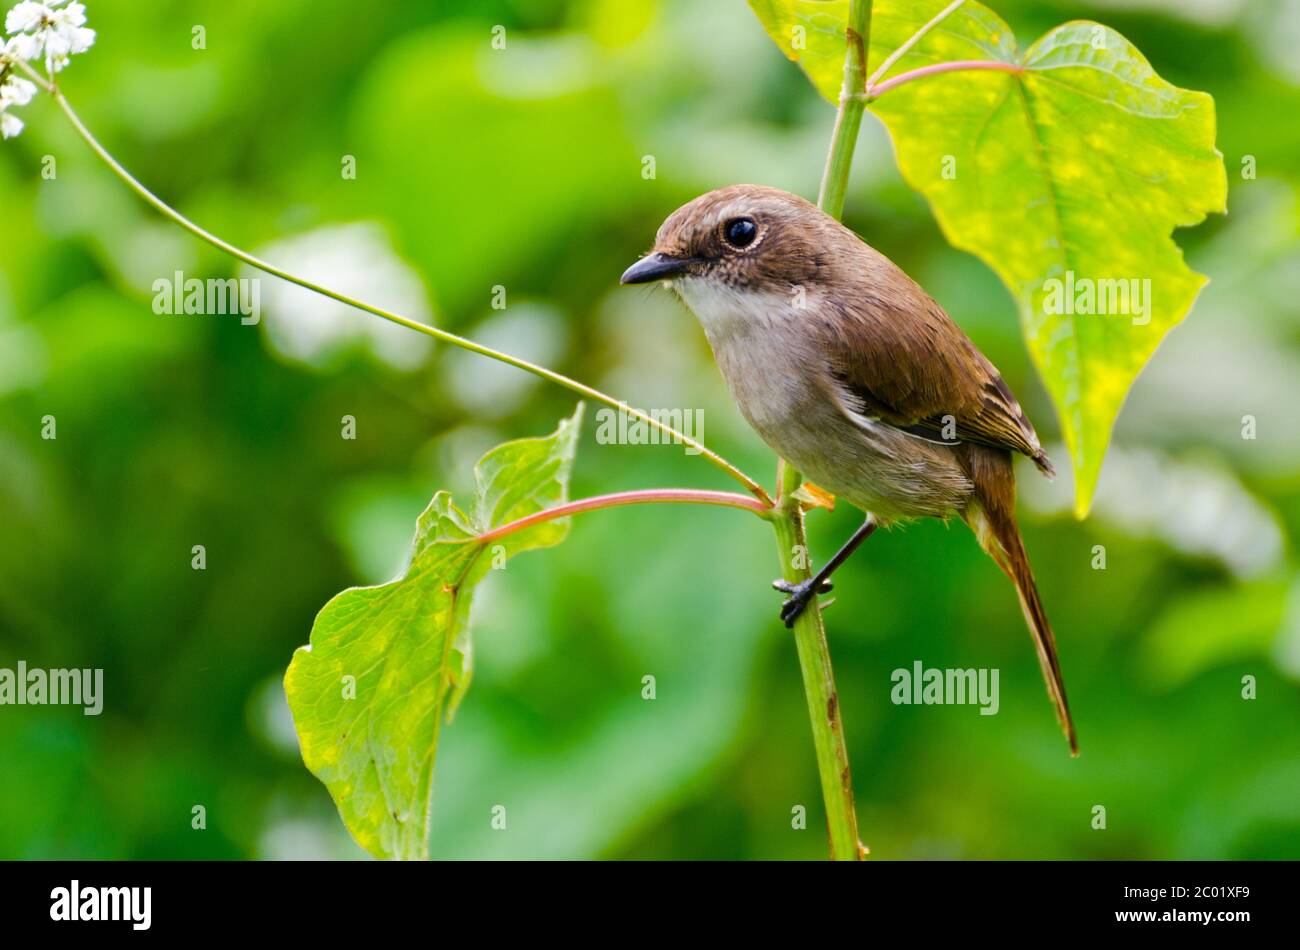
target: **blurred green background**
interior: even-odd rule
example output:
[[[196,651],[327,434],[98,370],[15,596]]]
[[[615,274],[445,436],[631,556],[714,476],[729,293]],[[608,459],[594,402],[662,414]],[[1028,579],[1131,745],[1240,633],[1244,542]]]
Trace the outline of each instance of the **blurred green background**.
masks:
[[[157,278],[249,275],[142,206],[85,148],[48,101],[22,110],[29,129],[0,153],[0,666],[103,667],[106,708],[97,719],[68,707],[0,707],[0,858],[229,858],[362,857],[298,755],[279,680],[321,604],[344,586],[387,580],[402,563],[416,516],[436,488],[466,489],[477,454],[503,439],[549,432],[576,400],[565,390],[263,280],[261,326],[241,326],[236,316],[156,316],[150,287]],[[1132,390],[1090,520],[1069,517],[1070,486],[1024,474],[1021,507],[1026,539],[1059,640],[1084,754],[1072,762],[1054,721],[1013,590],[961,525],[921,524],[875,537],[840,574],[828,622],[865,840],[879,858],[1300,858],[1300,589],[1291,539],[1300,529],[1300,123],[1300,6],[1263,0],[995,2],[1024,42],[1066,18],[1099,18],[1131,38],[1169,81],[1215,94],[1232,211],[1176,238],[1213,282]],[[815,196],[834,113],[771,44],[742,0],[472,0],[367,4],[328,0],[91,3],[98,44],[62,75],[63,89],[107,146],[156,192],[223,237],[376,302],[551,365],[644,407],[703,409],[707,442],[770,483],[775,462],[732,407],[696,322],[662,291],[616,286],[668,212],[703,190],[748,180]],[[769,527],[736,511],[664,506],[585,515],[561,548],[522,557],[483,586],[476,607],[477,679],[439,751],[431,851],[438,858],[822,858],[827,853],[817,779],[793,641],[776,619],[777,555]],[[883,128],[868,115],[859,145],[846,221],[928,288],[1001,369],[1049,444],[1059,430],[1023,350],[1010,297],[983,264],[946,246],[923,202],[901,184]],[[598,445],[589,413],[573,494],[667,485],[731,488],[725,477],[678,447]],[[1001,710],[890,704],[890,672],[919,660],[927,666],[1000,668]],[[811,516],[813,556],[823,560],[857,523],[853,511]],[[491,829],[493,805],[507,805],[508,830]],[[191,829],[192,806],[206,807],[207,830]],[[356,417],[357,439],[340,438],[342,416]],[[57,441],[40,438],[45,415],[57,418]],[[640,698],[644,675],[656,676],[657,699]],[[1259,698],[1242,699],[1242,677],[1256,677]],[[193,25],[206,27],[206,50],[191,49]],[[493,286],[506,287],[508,308],[491,309]],[[807,831],[790,827],[797,805],[808,808]],[[44,156],[56,157],[57,179],[41,179]],[[1107,829],[1092,828],[1094,805],[1107,808]]]

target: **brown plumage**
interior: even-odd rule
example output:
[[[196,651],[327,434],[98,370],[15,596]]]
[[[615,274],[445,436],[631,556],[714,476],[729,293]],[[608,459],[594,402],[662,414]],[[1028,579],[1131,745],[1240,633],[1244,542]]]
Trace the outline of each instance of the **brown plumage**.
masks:
[[[802,198],[771,188],[741,184],[703,195],[674,212],[659,230],[654,251],[624,274],[626,284],[666,279],[701,321],[721,371],[742,413],[763,439],[814,483],[857,506],[881,523],[919,517],[961,516],[1016,587],[1035,643],[1053,704],[1075,755],[1078,751],[1053,637],[1016,524],[1012,452],[1030,457],[1045,475],[1055,474],[1033,428],[1002,377],[943,309],[900,269],[847,228]],[[792,590],[783,615],[788,624],[829,575],[828,569],[807,585]]]

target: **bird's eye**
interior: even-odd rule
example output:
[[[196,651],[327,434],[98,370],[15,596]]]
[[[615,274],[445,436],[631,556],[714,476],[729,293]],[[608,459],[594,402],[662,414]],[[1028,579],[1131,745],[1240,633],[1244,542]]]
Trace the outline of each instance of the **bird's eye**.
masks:
[[[722,232],[728,245],[738,248],[743,248],[749,245],[755,240],[758,230],[757,224],[751,217],[740,217],[727,221]]]

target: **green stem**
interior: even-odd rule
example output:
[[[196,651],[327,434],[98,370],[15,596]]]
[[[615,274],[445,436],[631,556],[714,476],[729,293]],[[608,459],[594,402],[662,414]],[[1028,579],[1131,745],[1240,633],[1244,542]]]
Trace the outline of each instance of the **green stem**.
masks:
[[[815,597],[795,621],[794,634],[812,730],[826,816],[831,860],[861,860],[866,851],[859,839],[847,749],[821,609]],[[811,576],[802,508],[793,495],[800,483],[800,475],[790,466],[782,464],[777,472],[782,493],[773,517],[784,580],[796,584]]]
[[[830,842],[831,860],[861,860],[867,852],[859,839],[847,749],[821,609],[815,596],[794,623],[794,634],[812,730]],[[850,168],[865,105],[866,69],[872,7],[871,0],[851,0],[847,27],[847,50],[839,108],[819,197],[820,208],[837,218],[842,214]],[[783,461],[777,471],[779,498],[773,517],[784,580],[796,584],[811,577],[803,512],[794,494],[801,482],[799,473]]]
[[[847,188],[848,175],[865,107],[867,52],[869,48],[872,7],[872,0],[852,0],[846,28],[847,44],[843,82],[836,121],[819,194],[818,205],[827,213],[838,219],[842,214]]]
[[[234,258],[262,271],[316,293],[438,340],[521,369],[591,399],[627,413],[693,450],[740,483],[763,504],[770,507],[774,502],[762,486],[734,465],[696,440],[676,430],[646,412],[634,408],[594,388],[542,366],[369,304],[286,271],[227,242],[191,221],[154,194],[126,170],[95,138],[57,87],[20,63],[25,69],[57,102],[77,132],[103,162],[130,188],[157,211],[195,236]]]

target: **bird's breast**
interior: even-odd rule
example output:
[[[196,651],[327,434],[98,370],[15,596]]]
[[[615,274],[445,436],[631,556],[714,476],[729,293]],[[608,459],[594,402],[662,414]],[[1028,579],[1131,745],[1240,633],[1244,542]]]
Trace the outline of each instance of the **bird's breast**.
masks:
[[[810,381],[811,360],[815,360],[798,305],[804,294],[737,289],[715,281],[691,278],[678,281],[678,291],[701,324],[713,350],[717,364],[742,414],[769,443],[805,408],[817,398]]]
[[[827,370],[814,335],[807,330],[806,315],[791,296],[737,292],[695,280],[679,281],[679,292],[703,325],[724,379],[743,416],[774,451],[797,467],[807,479],[856,505],[884,517],[942,516],[963,506],[971,487],[951,448],[930,444],[872,419],[850,418],[817,381]]]

